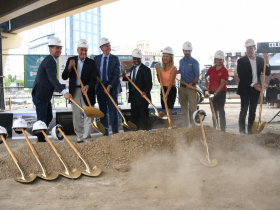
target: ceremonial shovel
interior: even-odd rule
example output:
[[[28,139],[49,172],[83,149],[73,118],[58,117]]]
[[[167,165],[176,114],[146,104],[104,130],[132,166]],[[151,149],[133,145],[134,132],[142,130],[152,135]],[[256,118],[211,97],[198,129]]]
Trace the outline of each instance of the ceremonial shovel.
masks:
[[[1,134],[0,133],[1,138],[10,154],[12,157],[12,158],[20,172],[21,173],[21,177],[14,177],[14,180],[20,182],[24,183],[28,183],[34,181],[36,179],[36,175],[33,173],[32,172],[29,176],[25,176],[22,169],[20,167],[18,161],[14,155],[12,151],[6,141],[3,135]]]
[[[101,169],[95,166],[91,169],[90,168],[88,164],[86,162],[81,156],[81,155],[71,142],[64,133],[58,125],[56,127],[58,130],[62,135],[70,146],[75,152],[82,161],[86,167],[86,170],[81,170],[81,173],[88,176],[99,176],[101,172]]]
[[[167,119],[167,117],[164,113],[160,112],[159,113],[156,107],[155,107],[146,95],[143,95],[143,93],[130,78],[125,74],[125,76],[129,81],[138,91],[141,95],[142,96],[146,99],[149,104],[154,108],[155,111],[156,112],[151,114],[162,119]]]
[[[203,115],[206,116],[206,113],[202,110],[198,110],[194,112],[193,117],[195,119],[193,119],[196,124],[197,124],[197,116],[198,114],[199,121],[201,128],[202,136],[205,148],[206,148],[206,162],[204,159],[200,159],[200,162],[206,166],[211,167],[215,167],[218,163],[218,161],[216,159],[210,160],[208,147],[203,126],[202,117],[201,119],[201,114],[205,114]]]
[[[96,117],[94,117],[94,119],[93,123],[90,124],[99,132],[103,134],[105,134],[105,128],[101,122],[100,121],[98,122],[96,121]],[[75,66],[73,66],[78,79],[79,79],[80,84],[83,89],[84,86],[82,82]],[[88,103],[89,107],[91,107],[91,105],[90,101],[86,92],[84,94]],[[104,114],[103,115],[104,117]]]
[[[205,96],[204,95],[200,90],[195,88],[196,87],[190,86],[191,89],[195,90],[201,94],[202,98],[203,98],[207,97]],[[187,83],[183,81],[176,78],[175,79],[186,85],[189,85]]]
[[[258,134],[261,133],[265,126],[266,122],[261,122],[262,105],[263,101],[263,96],[264,88],[265,78],[266,66],[266,62],[264,59],[263,75],[262,83],[261,96],[260,102],[259,115],[259,122],[257,122],[255,121],[252,126],[252,131],[254,134]]]
[[[41,168],[43,173],[42,174],[38,174],[36,175],[43,179],[48,180],[52,180],[56,179],[59,175],[59,174],[60,173],[56,172],[47,173],[46,170],[42,164],[37,153],[36,153],[35,149],[31,143],[25,132],[23,128],[21,128],[22,133],[23,133],[28,144],[32,152],[35,157]]]
[[[111,97],[110,93],[107,92],[106,88],[99,78],[98,76],[97,78],[105,91],[104,91],[108,96],[118,111],[123,119],[123,121],[122,125],[129,129],[133,130],[137,130],[137,126],[133,123],[129,121],[127,122],[123,115],[119,109],[119,108],[112,97]]]

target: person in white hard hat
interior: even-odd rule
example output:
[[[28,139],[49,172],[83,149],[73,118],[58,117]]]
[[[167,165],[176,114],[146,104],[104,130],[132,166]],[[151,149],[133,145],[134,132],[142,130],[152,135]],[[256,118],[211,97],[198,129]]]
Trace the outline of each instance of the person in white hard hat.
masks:
[[[95,61],[87,57],[87,53],[89,45],[86,39],[81,39],[78,41],[77,48],[78,56],[71,57],[67,60],[65,68],[62,75],[62,79],[67,80],[69,77],[69,91],[72,95],[74,100],[83,107],[84,106],[88,106],[88,103],[83,93],[87,93],[92,106],[95,104],[95,88],[97,77],[97,70],[95,65]],[[82,111],[78,107],[73,105],[72,107],[73,113],[73,122],[74,130],[77,136],[77,142],[80,143],[86,140],[92,140],[90,135],[91,127],[91,119],[85,115],[82,118],[83,114]],[[77,77],[73,66],[75,66],[83,84],[85,88],[82,88],[78,78]]]
[[[51,121],[53,117],[52,112],[52,108],[50,100],[51,100],[54,90],[54,89],[58,90],[68,101],[72,97],[70,93],[67,92],[64,88],[59,82],[57,78],[57,58],[60,56],[62,48],[61,41],[57,38],[53,37],[48,44],[50,54],[42,61],[40,65],[33,85],[32,94],[32,100],[36,107],[37,120],[40,120],[46,123],[47,127]],[[44,137],[42,134],[38,136],[38,142],[46,142]]]
[[[224,110],[226,98],[226,93],[227,89],[226,85],[229,76],[228,71],[225,67],[225,59],[224,61],[225,56],[223,51],[220,50],[215,53],[214,60],[214,66],[210,67],[205,75],[206,87],[209,88],[210,93],[213,94],[214,97],[209,98],[209,100],[212,100],[215,113],[218,122],[218,117],[220,120],[220,126],[222,131],[226,131],[226,125],[225,110]],[[215,127],[215,123],[213,118],[213,127]],[[208,81],[208,77],[210,77],[209,80],[209,84]]]
[[[120,62],[119,58],[116,56],[111,54],[111,42],[106,38],[100,38],[99,45],[103,54],[93,57],[97,68],[99,78],[106,87],[106,92],[110,94],[114,100],[116,104],[118,104],[117,97],[121,91],[120,76],[121,71]],[[100,110],[104,113],[104,117],[99,119],[105,128],[105,136],[109,136],[109,120],[108,113],[109,111],[112,129],[112,133],[114,134],[119,132],[119,125],[118,112],[114,105],[98,81],[97,80],[96,90],[97,98]]]
[[[248,39],[245,43],[246,50],[247,56],[239,59],[237,63],[237,70],[238,76],[240,80],[238,86],[237,94],[240,95],[241,101],[241,108],[239,118],[239,132],[245,135],[245,121],[247,113],[249,107],[248,125],[247,130],[248,134],[252,134],[252,126],[255,119],[255,115],[259,97],[260,95],[261,87],[259,84],[261,72],[263,71],[264,63],[265,58],[267,64],[266,67],[266,76],[270,75],[270,67],[267,55],[264,54],[264,59],[260,57],[256,56],[255,57],[256,45],[253,39]]]
[[[152,88],[152,81],[151,70],[141,62],[142,54],[141,50],[136,48],[132,51],[133,62],[133,66],[130,70],[130,78],[143,93],[142,95],[138,92],[130,82],[129,85],[129,97],[128,102],[131,103],[131,117],[130,121],[136,125],[138,130],[150,130],[149,112],[148,108],[149,104],[143,97],[144,94],[151,100],[150,92]],[[123,81],[128,81],[126,77],[125,78],[126,73],[122,73]]]
[[[193,114],[197,108],[197,102],[196,100],[197,94],[196,90],[190,88],[192,85],[194,88],[199,79],[200,70],[198,61],[191,56],[192,51],[193,47],[191,42],[188,41],[183,44],[183,48],[182,49],[184,54],[184,58],[181,59],[179,64],[179,71],[181,75],[181,80],[188,84],[189,85],[186,85],[182,83],[180,83],[180,87],[178,92],[179,96],[179,101],[181,105],[182,113],[182,115],[184,126],[189,127],[189,123],[191,122],[192,128],[196,126],[192,118]]]
[[[161,77],[162,84],[164,88],[165,94],[165,100],[167,100],[167,106],[169,107],[165,107],[165,104],[164,104],[162,92],[161,93],[161,104],[164,114],[166,114],[168,110],[170,118],[170,125],[171,127],[175,126],[174,120],[172,114],[172,110],[173,110],[177,94],[177,90],[175,86],[175,79],[177,71],[176,67],[174,65],[174,52],[172,48],[171,47],[167,47],[163,49],[162,64],[162,69],[160,73],[161,74],[156,76],[160,77],[159,76]],[[165,128],[169,128],[169,124],[168,120],[165,120]],[[155,65],[156,69],[158,69],[160,65]]]

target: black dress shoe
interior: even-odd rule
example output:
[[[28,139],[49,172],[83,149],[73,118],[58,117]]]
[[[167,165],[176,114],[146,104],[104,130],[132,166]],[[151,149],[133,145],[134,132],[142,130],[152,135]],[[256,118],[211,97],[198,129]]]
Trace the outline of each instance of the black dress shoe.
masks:
[[[77,143],[84,143],[84,141],[82,139],[81,141],[77,141]]]

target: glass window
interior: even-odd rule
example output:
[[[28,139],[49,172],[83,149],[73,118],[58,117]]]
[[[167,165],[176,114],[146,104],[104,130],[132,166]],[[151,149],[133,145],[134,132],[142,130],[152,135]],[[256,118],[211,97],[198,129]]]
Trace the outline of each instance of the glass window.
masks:
[[[87,37],[88,38],[86,38],[89,43],[92,43],[92,34],[89,34],[88,32]]]
[[[86,26],[85,22],[81,22],[81,31],[86,31]]]
[[[99,50],[97,46],[94,46],[93,54],[96,55],[100,54],[99,53]]]
[[[79,13],[74,15],[74,19],[79,20],[80,19],[79,16],[80,14]]]
[[[91,23],[87,23],[87,32],[92,33],[92,24]]]
[[[74,28],[76,30],[80,30],[79,25],[79,21],[75,20],[74,25],[75,25]]]
[[[93,33],[97,33],[96,34],[98,33],[97,26],[98,25],[93,25]]]
[[[93,47],[90,43],[89,45],[88,52],[88,56],[92,54],[92,51]]]
[[[87,13],[87,20],[85,21],[90,22],[92,21],[92,14],[91,13]]]
[[[98,39],[97,35],[94,35],[93,38],[93,44],[99,45],[98,44]]]
[[[98,12],[97,8],[94,8],[93,11],[94,14],[97,14]]]
[[[84,21],[86,20],[85,16],[85,12],[80,13],[81,15],[81,20]]]
[[[97,20],[98,21],[97,15],[93,15],[93,22],[94,24],[98,24]]]
[[[86,34],[82,32],[81,33],[81,39],[84,38],[82,39],[86,39]]]
[[[79,35],[79,31],[75,31],[75,40],[76,42],[79,41],[80,37]]]

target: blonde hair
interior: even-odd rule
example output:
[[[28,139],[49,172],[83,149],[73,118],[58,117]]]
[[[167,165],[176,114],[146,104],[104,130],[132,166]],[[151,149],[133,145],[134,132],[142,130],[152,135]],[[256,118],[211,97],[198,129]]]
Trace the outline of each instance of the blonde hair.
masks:
[[[213,67],[216,66],[216,59],[218,58],[214,58]],[[225,66],[225,59],[222,59],[223,61],[222,65]]]
[[[170,68],[174,66],[174,55],[164,53],[164,54],[169,55],[170,59],[168,66],[169,64],[169,68]],[[163,55],[162,58],[162,69],[165,69],[166,67],[166,65],[163,61]]]

